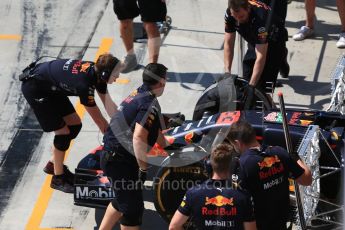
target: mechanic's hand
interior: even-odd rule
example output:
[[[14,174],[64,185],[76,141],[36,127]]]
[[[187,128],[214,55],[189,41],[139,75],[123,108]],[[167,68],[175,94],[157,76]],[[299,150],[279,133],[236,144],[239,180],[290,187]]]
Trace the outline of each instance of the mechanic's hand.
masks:
[[[175,117],[169,119],[168,122],[168,128],[174,127],[181,126],[185,120],[185,116],[182,114],[180,115],[179,115]]]
[[[254,91],[255,93],[255,87],[251,85],[249,85],[245,88],[244,93],[243,100],[242,100],[244,104],[244,110],[248,110],[251,109],[255,102],[254,99],[255,101],[255,96]]]
[[[145,180],[146,182],[147,176],[147,170],[142,170],[144,169],[139,168],[138,175],[138,179],[140,183],[144,184]]]

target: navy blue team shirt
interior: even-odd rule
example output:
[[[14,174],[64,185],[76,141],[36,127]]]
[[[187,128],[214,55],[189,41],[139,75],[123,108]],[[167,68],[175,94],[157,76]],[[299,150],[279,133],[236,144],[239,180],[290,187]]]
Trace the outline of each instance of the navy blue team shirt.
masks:
[[[155,144],[160,130],[162,130],[163,126],[160,106],[156,97],[151,93],[148,85],[144,84],[131,93],[120,105],[118,109],[119,111],[111,119],[109,127],[104,135],[104,145],[106,150],[118,150],[131,153],[134,153],[133,146],[133,133],[136,123],[141,125],[149,132],[148,139],[148,144],[151,148]]]
[[[251,198],[246,192],[239,190],[235,190],[231,188],[231,182],[224,180],[213,180],[211,179],[206,181],[202,184],[194,187],[192,189],[188,190],[177,210],[183,214],[183,215],[191,217],[193,221],[200,230],[205,229],[205,230],[212,229],[221,229],[243,230],[243,222],[247,222],[254,221],[253,208]]]
[[[102,94],[107,94],[107,82],[102,81],[98,81],[96,75],[93,62],[79,60],[67,59],[58,59],[49,62],[45,62],[37,65],[32,72],[35,76],[33,77],[39,80],[45,81],[49,83],[43,90],[47,91],[47,93],[52,93],[61,94],[67,96],[79,96],[81,104],[87,106],[92,107],[96,105],[94,95],[95,90]]]
[[[237,31],[247,42],[253,46],[256,44],[265,44],[269,42],[287,41],[287,32],[284,26],[284,20],[280,18],[273,14],[271,23],[267,23],[268,16],[271,10],[265,3],[258,1],[249,1],[250,9],[248,21],[244,23],[240,23],[232,16],[229,7],[226,11],[225,16],[225,33],[233,33]]]
[[[289,208],[289,177],[293,178],[297,178],[304,173],[304,169],[299,166],[295,160],[291,159],[287,151],[281,147],[275,146],[266,148],[264,152],[257,149],[250,149],[243,153],[240,158],[240,186],[248,191],[253,196],[255,215],[258,229],[284,229],[278,227],[286,225]]]

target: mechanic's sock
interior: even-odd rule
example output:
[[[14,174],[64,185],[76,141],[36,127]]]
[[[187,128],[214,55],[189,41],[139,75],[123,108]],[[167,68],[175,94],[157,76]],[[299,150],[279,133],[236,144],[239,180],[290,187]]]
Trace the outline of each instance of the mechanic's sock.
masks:
[[[45,173],[52,175],[54,175],[54,163],[50,161],[49,160],[43,170]]]

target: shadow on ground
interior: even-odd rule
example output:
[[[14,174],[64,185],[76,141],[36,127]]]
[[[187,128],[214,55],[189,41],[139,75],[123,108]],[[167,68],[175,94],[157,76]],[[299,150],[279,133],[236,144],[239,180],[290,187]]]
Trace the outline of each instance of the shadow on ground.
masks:
[[[185,84],[198,84],[205,88],[206,88],[215,82],[221,75],[222,74],[216,73],[199,73],[193,72],[189,73],[169,72],[168,75],[168,82],[176,82],[180,83],[182,88],[193,90],[192,88]]]
[[[331,87],[330,83],[326,82],[305,81],[306,77],[307,76],[293,75],[288,77],[290,78],[288,79],[280,79],[279,81],[284,85],[288,85],[293,89],[295,93],[303,95],[307,95],[311,97],[309,106],[308,104],[304,105],[308,107],[311,109],[316,109],[321,110],[324,106],[330,102],[331,92]],[[323,96],[325,95],[329,95],[329,98],[325,99],[315,102],[315,97],[318,96]]]

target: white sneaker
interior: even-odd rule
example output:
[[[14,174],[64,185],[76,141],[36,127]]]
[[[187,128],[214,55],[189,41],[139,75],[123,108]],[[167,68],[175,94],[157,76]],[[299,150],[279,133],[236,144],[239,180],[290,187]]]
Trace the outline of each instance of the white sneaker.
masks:
[[[312,36],[314,33],[313,29],[310,28],[306,26],[302,26],[297,34],[293,35],[292,39],[293,38],[296,41],[300,41]]]
[[[339,39],[337,43],[336,44],[337,47],[340,48],[345,48],[345,32],[343,32],[339,34]]]

